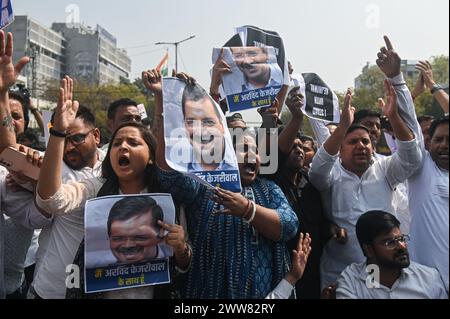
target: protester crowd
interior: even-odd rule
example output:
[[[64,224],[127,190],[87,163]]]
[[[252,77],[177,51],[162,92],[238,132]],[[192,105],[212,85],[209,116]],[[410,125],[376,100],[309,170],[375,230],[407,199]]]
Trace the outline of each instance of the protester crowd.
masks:
[[[432,66],[426,61],[418,62],[419,81],[412,95],[401,72],[401,59],[390,40],[385,36],[386,45],[377,54],[377,64],[385,76],[385,97],[380,97],[380,113],[367,109],[355,109],[352,103],[353,91],[347,90],[338,124],[304,117],[305,97],[295,88],[284,87],[271,107],[261,112],[263,129],[276,129],[278,150],[269,156],[279,162],[274,174],[261,174],[261,155],[270,148],[270,132],[266,140],[256,136],[240,114],[229,114],[219,91],[223,75],[231,70],[221,53],[213,69],[209,95],[220,104],[230,130],[239,130],[233,141],[238,161],[242,193],[236,193],[218,188],[212,189],[172,168],[167,162],[164,128],[168,120],[164,111],[163,77],[159,68],[142,72],[143,83],[157,102],[150,127],[142,123],[137,104],[126,96],[110,105],[108,111],[108,129],[112,135],[109,143],[100,148],[100,131],[89,105],[80,105],[76,100],[76,83],[67,75],[61,82],[58,104],[53,114],[48,145],[41,153],[27,130],[31,101],[22,90],[12,89],[28,58],[23,58],[14,66],[12,61],[13,35],[0,32],[0,152],[11,146],[26,153],[29,162],[40,168],[39,180],[35,181],[0,165],[0,298],[28,299],[145,299],[168,298],[207,299],[328,299],[332,298],[369,299],[447,299],[449,289],[449,157],[449,95],[434,81]],[[167,233],[163,241],[174,250],[170,261],[171,283],[88,294],[84,287],[85,205],[89,199],[122,194],[128,194],[171,193],[177,210],[175,225],[159,223]],[[429,89],[442,107],[442,118],[417,117],[413,100]],[[387,119],[396,147],[389,156],[376,153],[383,132],[381,118]],[[220,116],[204,109],[191,116],[203,125],[217,121]],[[191,74],[173,74],[196,94],[196,80]],[[80,268],[79,282],[68,281],[71,264]],[[283,108],[288,108],[292,116],[288,123],[280,123],[279,116]],[[301,133],[306,119],[311,123],[315,136],[311,137]],[[248,71],[250,83],[252,67],[242,64],[241,68]]]

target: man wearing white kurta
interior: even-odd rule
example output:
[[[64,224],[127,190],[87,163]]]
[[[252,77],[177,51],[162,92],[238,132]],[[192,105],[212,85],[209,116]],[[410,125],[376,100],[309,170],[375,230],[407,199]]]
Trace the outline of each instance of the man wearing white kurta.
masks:
[[[449,124],[448,117],[439,121],[432,132],[433,137],[430,143],[430,151],[425,150],[424,139],[421,128],[418,122],[412,97],[410,92],[400,71],[400,63],[401,59],[394,50],[390,41],[386,38],[387,46],[379,54],[378,64],[384,73],[391,76],[398,96],[399,111],[407,124],[413,131],[419,142],[423,160],[418,171],[408,179],[409,205],[412,217],[411,228],[411,238],[410,251],[412,260],[427,266],[436,268],[440,274],[445,284],[447,292],[449,291],[449,169],[448,155],[449,137]],[[448,115],[448,102],[442,106],[444,113]]]
[[[310,172],[310,181],[322,193],[325,206],[329,208],[330,217],[332,221],[342,228],[346,229],[348,238],[345,244],[332,239],[326,244],[321,261],[321,283],[323,288],[336,282],[339,275],[347,266],[355,262],[359,263],[364,261],[364,257],[361,251],[356,237],[355,228],[358,218],[367,211],[378,210],[394,213],[392,202],[393,193],[398,184],[403,182],[419,168],[422,159],[420,149],[411,131],[406,125],[398,113],[395,90],[387,81],[386,87],[389,99],[383,111],[390,121],[398,140],[399,151],[391,157],[381,158],[373,158],[373,150],[368,129],[362,126],[352,126],[355,109],[351,107],[351,92],[347,93],[346,99],[339,126],[320,149],[314,158]]]

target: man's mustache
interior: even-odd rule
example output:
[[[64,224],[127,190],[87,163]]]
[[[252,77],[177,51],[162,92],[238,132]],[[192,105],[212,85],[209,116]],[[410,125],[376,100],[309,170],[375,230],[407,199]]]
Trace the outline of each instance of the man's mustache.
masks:
[[[80,152],[76,151],[77,150],[73,150],[71,151],[66,153],[65,155],[66,157],[71,156],[76,156],[80,157],[81,156]]]
[[[261,62],[254,62],[256,63],[248,64],[250,63],[245,63],[241,65],[241,67],[242,69],[251,70],[255,68],[256,66],[264,64],[268,64],[267,63]]]
[[[402,249],[398,251],[397,252],[394,257],[397,258],[395,257],[399,257],[403,255],[407,255],[409,258],[409,254],[408,251],[407,251],[403,249]]]

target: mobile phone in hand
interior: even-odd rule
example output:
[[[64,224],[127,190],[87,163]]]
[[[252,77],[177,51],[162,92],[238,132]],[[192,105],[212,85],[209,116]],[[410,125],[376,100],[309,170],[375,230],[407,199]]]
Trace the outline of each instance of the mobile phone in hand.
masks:
[[[27,161],[25,152],[23,153],[12,147],[8,147],[0,155],[0,165],[5,167],[9,170],[15,172],[20,173],[34,180],[38,180],[40,168]]]

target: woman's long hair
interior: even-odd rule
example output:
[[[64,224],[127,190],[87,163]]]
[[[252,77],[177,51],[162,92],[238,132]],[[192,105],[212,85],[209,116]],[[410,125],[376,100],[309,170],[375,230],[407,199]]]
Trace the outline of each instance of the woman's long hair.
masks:
[[[144,180],[149,192],[157,192],[156,170],[155,166],[156,152],[156,140],[150,130],[145,126],[139,123],[133,122],[128,122],[119,126],[112,136],[110,142],[107,153],[102,165],[102,177],[107,180],[96,197],[101,197],[113,195],[118,195],[119,191],[119,183],[118,178],[112,167],[110,156],[115,137],[120,129],[127,127],[133,127],[139,130],[143,139],[149,148],[149,155],[153,162],[153,164],[148,164],[143,173],[144,175]]]

